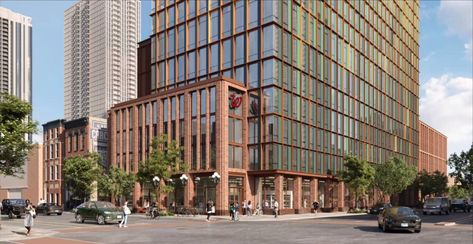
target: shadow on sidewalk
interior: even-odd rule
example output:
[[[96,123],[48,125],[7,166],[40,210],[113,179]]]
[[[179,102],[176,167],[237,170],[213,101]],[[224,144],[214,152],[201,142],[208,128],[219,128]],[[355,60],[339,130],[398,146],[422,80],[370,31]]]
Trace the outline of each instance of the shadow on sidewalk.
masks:
[[[26,236],[26,232],[18,231],[10,231],[13,233],[20,235]]]

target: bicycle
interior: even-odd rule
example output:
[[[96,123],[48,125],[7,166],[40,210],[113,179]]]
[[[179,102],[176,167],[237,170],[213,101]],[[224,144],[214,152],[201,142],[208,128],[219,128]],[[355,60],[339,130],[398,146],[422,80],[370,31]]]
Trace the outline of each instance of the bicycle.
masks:
[[[150,217],[151,221],[152,220],[154,219],[159,220],[160,216],[160,213],[158,208],[154,207],[152,208],[151,208],[147,211],[146,215]]]

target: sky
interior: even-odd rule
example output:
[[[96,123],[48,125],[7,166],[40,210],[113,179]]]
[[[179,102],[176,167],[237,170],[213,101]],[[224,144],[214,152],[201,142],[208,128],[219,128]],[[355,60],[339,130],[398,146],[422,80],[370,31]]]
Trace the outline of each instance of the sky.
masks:
[[[433,127],[448,137],[448,155],[455,152],[466,151],[472,144],[473,135],[472,66],[472,14],[473,8],[472,1],[462,0],[429,0],[420,2],[420,119]],[[63,12],[77,1],[44,0],[0,0],[0,5],[22,14],[32,17],[33,29],[33,118],[40,124],[63,117]],[[151,8],[151,0],[142,0],[141,35],[143,40],[150,34],[151,26],[151,19],[149,15]]]

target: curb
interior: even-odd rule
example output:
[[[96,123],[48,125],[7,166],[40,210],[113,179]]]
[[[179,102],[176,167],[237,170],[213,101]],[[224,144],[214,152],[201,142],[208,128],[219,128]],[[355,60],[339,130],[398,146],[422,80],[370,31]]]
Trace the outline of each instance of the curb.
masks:
[[[452,226],[457,224],[454,222],[437,222],[439,223],[435,223],[434,225],[441,226]]]

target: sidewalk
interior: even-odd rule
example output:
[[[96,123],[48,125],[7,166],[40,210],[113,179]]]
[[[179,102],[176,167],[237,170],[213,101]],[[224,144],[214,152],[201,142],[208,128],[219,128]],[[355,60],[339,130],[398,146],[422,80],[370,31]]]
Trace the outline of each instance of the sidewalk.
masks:
[[[42,229],[33,227],[29,236],[25,236],[26,230],[24,227],[14,226],[10,225],[4,221],[2,221],[0,231],[0,242],[13,241],[32,239],[44,237],[53,235],[54,234],[58,232],[46,229]]]

